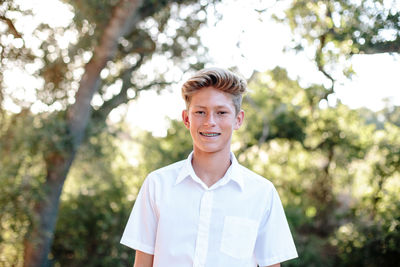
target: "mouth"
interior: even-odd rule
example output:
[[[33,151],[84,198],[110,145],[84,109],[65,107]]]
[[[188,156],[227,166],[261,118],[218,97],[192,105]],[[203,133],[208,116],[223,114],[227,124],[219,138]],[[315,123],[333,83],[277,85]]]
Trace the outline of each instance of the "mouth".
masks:
[[[200,132],[200,135],[207,137],[215,137],[220,135],[220,133],[205,132]]]

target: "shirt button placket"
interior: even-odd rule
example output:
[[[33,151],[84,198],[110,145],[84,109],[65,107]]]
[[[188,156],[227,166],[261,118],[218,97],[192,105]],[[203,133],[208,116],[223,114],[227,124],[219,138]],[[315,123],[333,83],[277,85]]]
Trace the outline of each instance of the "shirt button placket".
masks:
[[[195,253],[194,258],[193,267],[203,267],[205,266],[208,248],[209,231],[211,219],[212,206],[213,198],[213,191],[205,191],[202,197],[200,205],[199,222],[197,235]]]

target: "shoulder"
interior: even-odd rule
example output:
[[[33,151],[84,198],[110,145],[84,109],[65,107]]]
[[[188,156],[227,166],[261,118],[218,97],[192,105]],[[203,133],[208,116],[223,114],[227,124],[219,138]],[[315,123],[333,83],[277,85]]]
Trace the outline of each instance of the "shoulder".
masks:
[[[184,161],[180,161],[155,170],[150,172],[144,180],[140,188],[138,199],[144,198],[148,198],[153,200],[157,202],[161,198],[162,194],[170,192],[176,182],[177,175],[184,166]]]
[[[146,179],[147,180],[154,182],[171,181],[175,181],[176,178],[179,173],[184,166],[186,160],[182,160],[171,164],[155,170],[149,173]]]
[[[247,168],[241,165],[239,165],[240,170],[243,176],[246,187],[252,190],[253,191],[260,192],[261,190],[265,194],[266,192],[271,193],[276,190],[272,182],[266,178]]]
[[[239,165],[241,171],[246,180],[253,183],[260,185],[260,186],[273,187],[273,185],[271,181],[270,181],[266,178],[247,168],[242,165]]]

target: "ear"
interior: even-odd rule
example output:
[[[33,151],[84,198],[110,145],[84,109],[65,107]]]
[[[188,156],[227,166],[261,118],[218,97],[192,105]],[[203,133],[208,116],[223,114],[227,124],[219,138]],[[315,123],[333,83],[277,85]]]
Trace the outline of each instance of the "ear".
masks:
[[[238,130],[243,123],[244,119],[244,111],[242,110],[240,110],[236,116],[235,120],[234,129],[234,130]]]
[[[188,112],[186,109],[182,111],[182,118],[183,122],[187,129],[191,128],[190,127],[190,123],[188,113]]]

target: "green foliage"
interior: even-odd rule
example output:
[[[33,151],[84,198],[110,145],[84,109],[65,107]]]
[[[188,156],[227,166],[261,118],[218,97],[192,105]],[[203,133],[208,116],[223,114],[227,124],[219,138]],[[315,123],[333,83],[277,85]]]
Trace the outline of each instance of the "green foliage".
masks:
[[[305,137],[304,127],[307,121],[306,115],[308,107],[303,107],[296,104],[306,100],[307,97],[305,93],[296,82],[288,78],[286,70],[277,67],[273,70],[263,75],[255,75],[249,86],[251,92],[244,98],[243,107],[246,112],[244,125],[239,133],[244,149],[249,146],[255,145],[276,138],[285,138],[302,142]]]
[[[53,117],[48,117],[44,114],[35,115],[25,110],[18,114],[13,114],[5,113],[1,120],[0,127],[0,225],[0,250],[5,252],[0,260],[17,266],[22,260],[22,241],[25,235],[31,228],[34,220],[33,203],[43,198],[43,195],[46,189],[41,186],[46,176],[46,166],[43,156],[47,154],[50,149],[58,149],[66,143],[61,140],[62,135],[52,135],[53,132],[58,132],[62,128]]]
[[[4,111],[0,126],[0,238],[0,250],[3,251],[1,261],[19,266],[22,261],[22,253],[23,249],[22,244],[24,236],[30,231],[35,220],[35,215],[33,211],[34,202],[42,200],[47,189],[43,185],[46,175],[46,170],[48,167],[45,162],[45,157],[49,156],[50,152],[59,151],[64,151],[70,147],[69,141],[65,134],[65,124],[58,118],[64,114],[56,112],[52,114],[40,113],[42,114],[33,114],[27,109],[17,114],[11,114]]]
[[[399,180],[399,134],[399,127],[391,122],[396,120],[397,107],[391,107],[377,113],[353,110],[341,104],[321,109],[318,104],[323,99],[324,89],[314,85],[304,89],[295,81],[288,78],[284,71],[277,69],[269,72],[255,75],[249,85],[251,91],[246,97],[244,104],[247,121],[234,140],[233,147],[237,149],[239,161],[250,168],[272,181],[279,191],[299,252],[299,259],[287,262],[282,266],[393,266],[393,259],[400,256],[395,246],[400,241],[397,231],[399,223],[397,215],[400,211],[398,204]],[[382,121],[369,119],[374,116],[379,117]],[[289,123],[285,123],[288,117],[294,119]],[[296,135],[286,134],[292,132]]]
[[[60,208],[60,213],[55,232],[55,237],[51,253],[51,259],[54,266],[107,266],[111,265],[126,266],[132,264],[134,253],[128,248],[118,244],[131,209],[139,186],[135,183],[138,173],[119,148],[121,129],[117,127],[111,131],[109,128],[104,128],[100,131],[96,131],[79,150],[76,161],[70,172],[70,177],[65,185]]]
[[[342,266],[396,266],[399,255],[398,248],[400,240],[399,231],[400,219],[399,215],[400,203],[397,197],[387,204],[385,209],[376,214],[375,218],[371,218],[371,214],[362,210],[358,210],[354,220],[343,225],[338,229],[332,242],[338,246],[338,252],[336,261],[342,263]]]
[[[278,21],[287,23],[291,28],[294,35],[291,47],[300,50],[312,48],[315,52],[314,56],[314,60],[319,69],[330,79],[338,79],[336,71],[340,65],[344,75],[350,77],[354,72],[346,60],[354,54],[400,53],[400,15],[399,4],[397,0],[389,1],[377,0],[379,1],[364,0],[356,1],[348,0],[326,1],[293,0],[288,8],[285,12],[285,16],[275,17]]]
[[[170,126],[165,137],[154,137],[148,132],[142,133],[144,134],[138,137],[138,142],[140,145],[140,155],[138,164],[142,167],[144,172],[143,175],[147,175],[149,172],[180,160],[186,159],[189,154],[192,150],[192,140],[189,132],[181,121],[170,120]]]
[[[131,202],[127,201],[126,188],[114,183],[114,187],[104,190],[93,190],[73,196],[62,202],[53,245],[52,252],[54,266],[127,266],[132,264],[134,254],[132,250],[119,244],[120,237],[125,226],[132,206]]]

